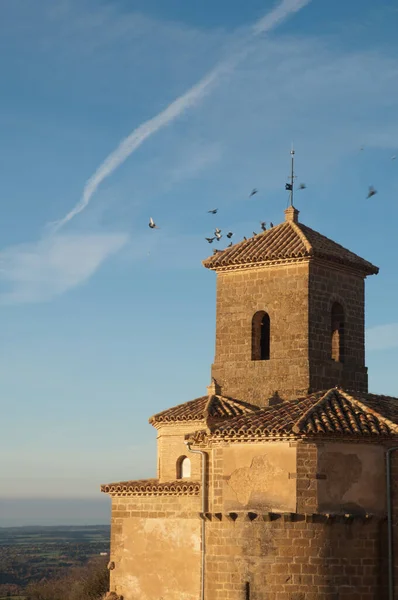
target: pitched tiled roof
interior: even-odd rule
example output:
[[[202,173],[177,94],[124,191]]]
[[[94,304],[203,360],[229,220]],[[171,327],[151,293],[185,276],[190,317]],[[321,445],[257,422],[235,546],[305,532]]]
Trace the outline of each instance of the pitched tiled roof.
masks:
[[[213,420],[223,420],[250,413],[260,410],[257,406],[253,406],[247,403],[215,394],[208,396],[204,396],[158,413],[149,418],[149,423],[153,424],[158,423],[197,421],[207,420],[209,418]]]
[[[276,261],[314,257],[349,266],[360,271],[365,274],[378,274],[379,268],[335,242],[306,226],[293,220],[286,221],[264,232],[221,251],[203,261],[203,265],[207,268],[215,270],[226,270],[249,264],[254,265],[264,264]]]
[[[266,438],[272,436],[287,436],[298,437],[316,435],[324,435],[339,436],[344,435],[369,437],[398,435],[398,398],[359,393],[349,393],[337,388],[324,392],[318,392],[308,396],[262,409],[254,414],[237,417],[227,422],[214,425],[209,436],[213,439],[229,439],[238,438],[244,440],[250,440],[254,438]],[[193,442],[203,440],[204,432],[198,432],[192,437]]]
[[[107,493],[118,496],[152,496],[181,495],[198,496],[200,488],[200,482],[187,480],[180,480],[161,483],[156,479],[149,479],[145,480],[136,480],[105,484],[101,485],[101,492]]]

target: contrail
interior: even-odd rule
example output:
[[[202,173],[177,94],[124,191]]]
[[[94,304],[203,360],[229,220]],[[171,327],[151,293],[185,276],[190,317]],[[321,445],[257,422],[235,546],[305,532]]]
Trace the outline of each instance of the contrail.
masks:
[[[185,93],[172,102],[169,106],[157,115],[143,123],[122,141],[119,145],[104,161],[87,181],[81,199],[65,217],[53,224],[55,230],[58,230],[86,208],[95,192],[104,179],[112,174],[146,139],[174,120],[186,110],[194,106],[210,90],[211,86],[219,80],[221,75],[227,72],[232,71],[247,53],[249,49],[248,47],[241,52],[221,62],[196,84]],[[310,2],[310,0],[283,0],[280,4],[251,27],[251,34],[249,39],[273,29],[291,14],[298,11]]]

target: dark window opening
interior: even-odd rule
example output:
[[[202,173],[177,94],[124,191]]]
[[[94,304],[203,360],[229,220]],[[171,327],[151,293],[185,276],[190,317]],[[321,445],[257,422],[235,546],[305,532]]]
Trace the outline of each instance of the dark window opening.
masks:
[[[250,600],[250,582],[246,582],[245,585],[245,600]]]
[[[332,307],[331,318],[331,357],[334,361],[339,362],[344,362],[344,335],[345,325],[344,310],[340,303],[335,302]]]
[[[264,311],[259,311],[253,316],[252,323],[252,360],[270,360],[270,319],[268,314]]]

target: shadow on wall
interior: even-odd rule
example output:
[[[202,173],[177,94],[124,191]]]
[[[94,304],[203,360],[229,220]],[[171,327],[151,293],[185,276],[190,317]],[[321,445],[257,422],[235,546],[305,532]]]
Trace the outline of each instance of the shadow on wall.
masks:
[[[269,400],[269,406],[277,405],[282,403],[284,401],[279,394],[278,391],[275,391],[271,398]]]
[[[348,444],[330,443],[319,449],[317,471],[325,478],[319,480],[317,485],[318,507],[319,512],[366,514],[370,513],[380,515],[385,514],[386,506],[384,474],[384,453],[381,447],[359,444]]]

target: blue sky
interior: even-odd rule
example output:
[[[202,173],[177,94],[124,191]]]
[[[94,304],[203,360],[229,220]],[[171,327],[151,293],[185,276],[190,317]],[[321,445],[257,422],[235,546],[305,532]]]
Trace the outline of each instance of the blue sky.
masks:
[[[1,498],[98,498],[100,482],[155,475],[155,432],[146,419],[155,412],[206,393],[214,350],[215,276],[200,265],[211,249],[204,240],[214,225],[232,229],[237,240],[259,228],[259,220],[282,222],[287,200],[284,185],[289,168],[290,143],[295,140],[297,177],[309,187],[295,196],[302,221],[378,265],[381,273],[367,280],[368,365],[371,391],[398,395],[394,369],[398,359],[397,274],[398,121],[395,101],[398,96],[398,11],[392,0],[337,2],[286,0],[281,5],[267,0],[186,2],[182,0],[44,0],[31,4],[21,0],[2,0],[0,7],[0,64],[3,82],[0,117],[0,186],[2,213],[0,221],[0,269],[2,432],[0,443]],[[146,224],[152,215],[161,229],[152,232]],[[366,201],[368,185],[374,185],[379,194]],[[250,202],[247,195],[254,186],[260,191]],[[118,144],[139,128],[122,149]],[[207,214],[208,209],[219,208],[217,218]]]

